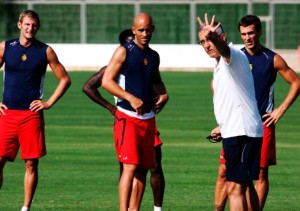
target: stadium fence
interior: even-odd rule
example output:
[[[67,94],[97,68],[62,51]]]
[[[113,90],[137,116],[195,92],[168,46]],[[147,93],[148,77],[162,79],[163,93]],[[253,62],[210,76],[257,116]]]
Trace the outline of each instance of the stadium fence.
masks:
[[[155,24],[157,29],[153,38],[152,43],[157,44],[193,44],[197,43],[197,34],[198,24],[196,20],[196,16],[202,16],[207,12],[210,16],[215,14],[222,23],[228,36],[233,43],[241,44],[237,28],[237,24],[240,18],[246,14],[254,14],[259,16],[263,23],[264,32],[262,39],[265,46],[274,49],[297,49],[299,42],[300,27],[298,27],[300,19],[300,0],[294,0],[185,0],[86,0],[62,0],[58,1],[54,0],[2,0],[0,3],[1,20],[0,18],[0,40],[18,36],[18,31],[16,24],[20,11],[27,8],[36,10],[40,15],[43,30],[40,30],[38,35],[41,40],[46,40],[50,43],[99,43],[103,44],[116,43],[119,32],[126,28],[131,27],[133,18],[135,14],[142,11],[150,13],[154,18]]]

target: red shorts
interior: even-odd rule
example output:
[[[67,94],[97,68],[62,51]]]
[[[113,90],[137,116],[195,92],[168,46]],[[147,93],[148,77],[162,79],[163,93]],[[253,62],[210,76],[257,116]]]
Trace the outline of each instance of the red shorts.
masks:
[[[263,168],[267,167],[271,165],[276,165],[276,153],[275,134],[275,125],[270,125],[272,126],[266,127],[264,124],[264,132],[262,146],[261,150],[260,167]],[[224,157],[224,152],[223,147],[220,153],[220,163],[225,165],[226,161]]]
[[[159,136],[160,134],[160,133],[157,129],[156,127],[155,138],[154,143],[154,147],[158,147],[162,145],[163,144]]]
[[[148,169],[154,167],[154,144],[156,128],[155,121],[155,117],[148,120],[142,120],[135,118],[129,116],[118,110],[115,115],[114,132],[114,139],[115,147],[119,162],[129,164],[134,164],[139,166],[139,168]]]
[[[20,147],[21,153],[20,155],[21,159],[33,159],[43,157],[46,153],[45,139],[44,130],[44,121],[43,112],[33,112],[29,110],[5,110],[6,115],[0,116],[0,157],[7,157],[9,161],[14,161]]]

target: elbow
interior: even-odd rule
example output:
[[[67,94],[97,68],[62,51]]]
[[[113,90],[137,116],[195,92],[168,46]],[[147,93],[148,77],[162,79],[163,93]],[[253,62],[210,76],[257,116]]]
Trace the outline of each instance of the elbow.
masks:
[[[88,85],[86,83],[82,88],[82,92],[87,93],[88,91]]]
[[[297,80],[291,83],[291,87],[295,87],[293,89],[295,90],[297,97],[299,96],[300,92],[300,78],[297,78]]]
[[[219,51],[220,55],[221,55],[226,58],[230,58],[230,50],[228,49],[223,49]]]
[[[72,83],[69,77],[66,81],[66,88],[69,88],[70,87]]]
[[[68,77],[64,77],[66,78],[62,79],[60,83],[62,84],[64,88],[62,89],[67,90],[71,85],[71,79]]]
[[[101,88],[107,89],[108,83],[108,81],[103,78],[101,86],[103,87]]]

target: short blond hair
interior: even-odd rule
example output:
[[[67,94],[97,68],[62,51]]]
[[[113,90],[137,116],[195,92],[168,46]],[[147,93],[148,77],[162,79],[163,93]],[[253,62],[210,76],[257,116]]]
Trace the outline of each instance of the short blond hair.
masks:
[[[39,16],[35,11],[27,9],[28,10],[23,10],[20,14],[19,18],[19,22],[21,23],[23,22],[23,18],[25,17],[29,17],[32,18],[37,19],[38,25],[39,27],[40,25],[40,21]]]

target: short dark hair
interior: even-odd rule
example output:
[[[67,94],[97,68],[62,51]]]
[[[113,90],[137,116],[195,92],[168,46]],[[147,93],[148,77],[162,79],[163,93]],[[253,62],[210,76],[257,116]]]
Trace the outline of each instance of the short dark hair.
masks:
[[[119,35],[119,43],[122,44],[123,44],[129,41],[130,38],[131,40],[134,36],[134,35],[131,29],[126,29],[122,31]]]
[[[250,25],[254,25],[257,32],[261,31],[262,27],[260,19],[257,16],[253,15],[247,15],[243,17],[242,17],[239,22],[238,25],[238,29],[240,32],[240,26],[246,27]]]

